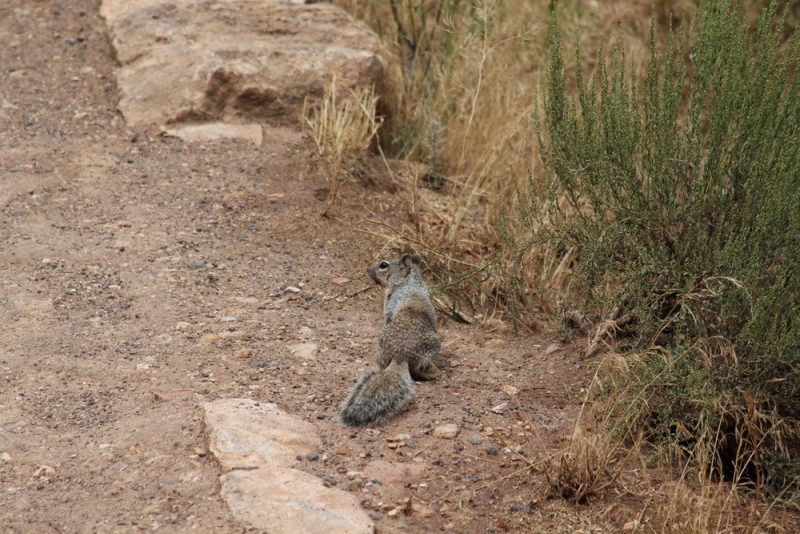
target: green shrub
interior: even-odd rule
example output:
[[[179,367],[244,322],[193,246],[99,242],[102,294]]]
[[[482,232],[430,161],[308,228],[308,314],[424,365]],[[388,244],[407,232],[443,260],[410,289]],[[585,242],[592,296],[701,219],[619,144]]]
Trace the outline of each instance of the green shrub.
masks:
[[[782,40],[784,25],[774,0],[751,29],[742,2],[708,0],[700,4],[690,40],[671,33],[665,52],[659,53],[651,25],[650,59],[641,87],[619,46],[613,50],[609,67],[602,54],[590,83],[583,78],[579,50],[576,54],[577,95],[570,97],[557,23],[551,20],[551,44],[543,127],[539,134],[544,176],[532,176],[526,193],[520,195],[520,216],[507,224],[526,227],[532,237],[525,244],[508,239],[519,257],[528,246],[577,251],[572,280],[563,305],[598,311],[620,306],[634,316],[636,362],[614,406],[636,426],[690,454],[716,443],[714,465],[723,472],[747,473],[777,486],[798,485],[797,428],[800,412],[800,76],[795,75],[800,39],[796,33],[787,41]]]

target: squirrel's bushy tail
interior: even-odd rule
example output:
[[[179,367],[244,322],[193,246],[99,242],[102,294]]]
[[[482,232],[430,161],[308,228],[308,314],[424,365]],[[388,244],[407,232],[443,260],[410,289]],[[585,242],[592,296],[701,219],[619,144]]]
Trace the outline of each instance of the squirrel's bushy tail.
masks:
[[[380,371],[372,371],[360,378],[342,407],[340,414],[341,420],[345,425],[357,427],[373,426],[382,423],[404,408],[413,398],[415,391],[415,386],[410,374],[407,361],[399,362],[396,357],[388,367]]]

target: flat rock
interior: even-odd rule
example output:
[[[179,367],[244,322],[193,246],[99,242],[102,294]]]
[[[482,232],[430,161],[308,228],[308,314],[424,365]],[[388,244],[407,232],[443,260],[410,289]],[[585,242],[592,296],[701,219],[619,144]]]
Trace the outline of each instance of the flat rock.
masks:
[[[360,533],[371,534],[375,531],[373,523],[353,494],[336,489],[326,488],[317,477],[301,471],[290,469],[258,469],[246,471],[237,470],[221,476],[222,489],[221,493],[235,517],[244,526],[276,534],[356,534]]]
[[[300,357],[307,360],[314,360],[319,350],[318,344],[313,343],[298,343],[300,344],[295,344],[289,347],[291,353]]]
[[[231,124],[215,122],[216,123],[183,126],[176,128],[164,129],[163,134],[170,137],[177,137],[187,142],[210,141],[221,139],[243,139],[252,142],[257,146],[261,146],[263,142],[263,134],[262,127],[257,124]]]
[[[460,428],[455,424],[446,424],[435,428],[432,436],[445,439],[452,439],[456,437],[460,432]]]
[[[210,122],[240,124],[275,119],[299,121],[306,98],[312,103],[323,95],[326,86],[334,76],[343,95],[349,88],[374,86],[380,95],[384,86],[385,71],[380,40],[366,25],[353,19],[341,8],[325,3],[306,4],[283,0],[102,0],[101,13],[106,19],[118,62],[117,83],[120,95],[119,109],[130,125],[194,123]]]
[[[245,399],[223,399],[218,401],[203,403],[206,430],[208,434],[209,448],[215,455],[224,473],[236,469],[250,469],[266,467],[287,467],[296,463],[296,455],[307,455],[319,451],[321,444],[317,429],[311,424],[291,416],[279,409],[275,404],[258,402]]]

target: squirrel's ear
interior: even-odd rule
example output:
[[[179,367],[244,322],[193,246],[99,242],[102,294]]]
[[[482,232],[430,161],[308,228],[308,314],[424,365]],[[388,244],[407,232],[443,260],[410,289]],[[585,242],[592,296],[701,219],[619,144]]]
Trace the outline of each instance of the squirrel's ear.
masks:
[[[402,256],[404,257],[401,260],[401,264],[408,268],[411,264],[419,266],[421,261],[421,256],[416,254],[412,255],[407,255]]]

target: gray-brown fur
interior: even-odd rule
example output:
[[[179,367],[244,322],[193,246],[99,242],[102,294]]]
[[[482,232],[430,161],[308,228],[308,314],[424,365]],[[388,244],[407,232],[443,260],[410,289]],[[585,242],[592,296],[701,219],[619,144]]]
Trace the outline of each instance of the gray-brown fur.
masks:
[[[404,407],[412,400],[415,390],[413,380],[430,380],[439,375],[437,367],[440,343],[437,333],[437,320],[430,293],[419,272],[420,256],[405,255],[400,261],[384,260],[370,267],[367,272],[374,281],[385,288],[384,311],[384,325],[379,333],[375,357],[379,370],[370,372],[359,380],[342,408],[341,415],[342,422],[350,426],[371,426],[385,421]]]
[[[381,369],[386,368],[396,355],[408,357],[410,373],[415,380],[430,380],[438,376],[438,357],[441,345],[437,332],[437,319],[430,292],[422,279],[419,269],[421,258],[417,255],[406,255],[400,261],[384,260],[370,267],[367,272],[375,282],[383,287],[385,292],[384,307],[384,325],[380,332],[375,355],[376,362]]]
[[[341,410],[341,419],[344,424],[356,427],[373,426],[382,423],[401,410],[412,400],[415,392],[415,386],[408,371],[407,363],[396,361],[385,369],[378,371],[371,371],[359,379]]]

